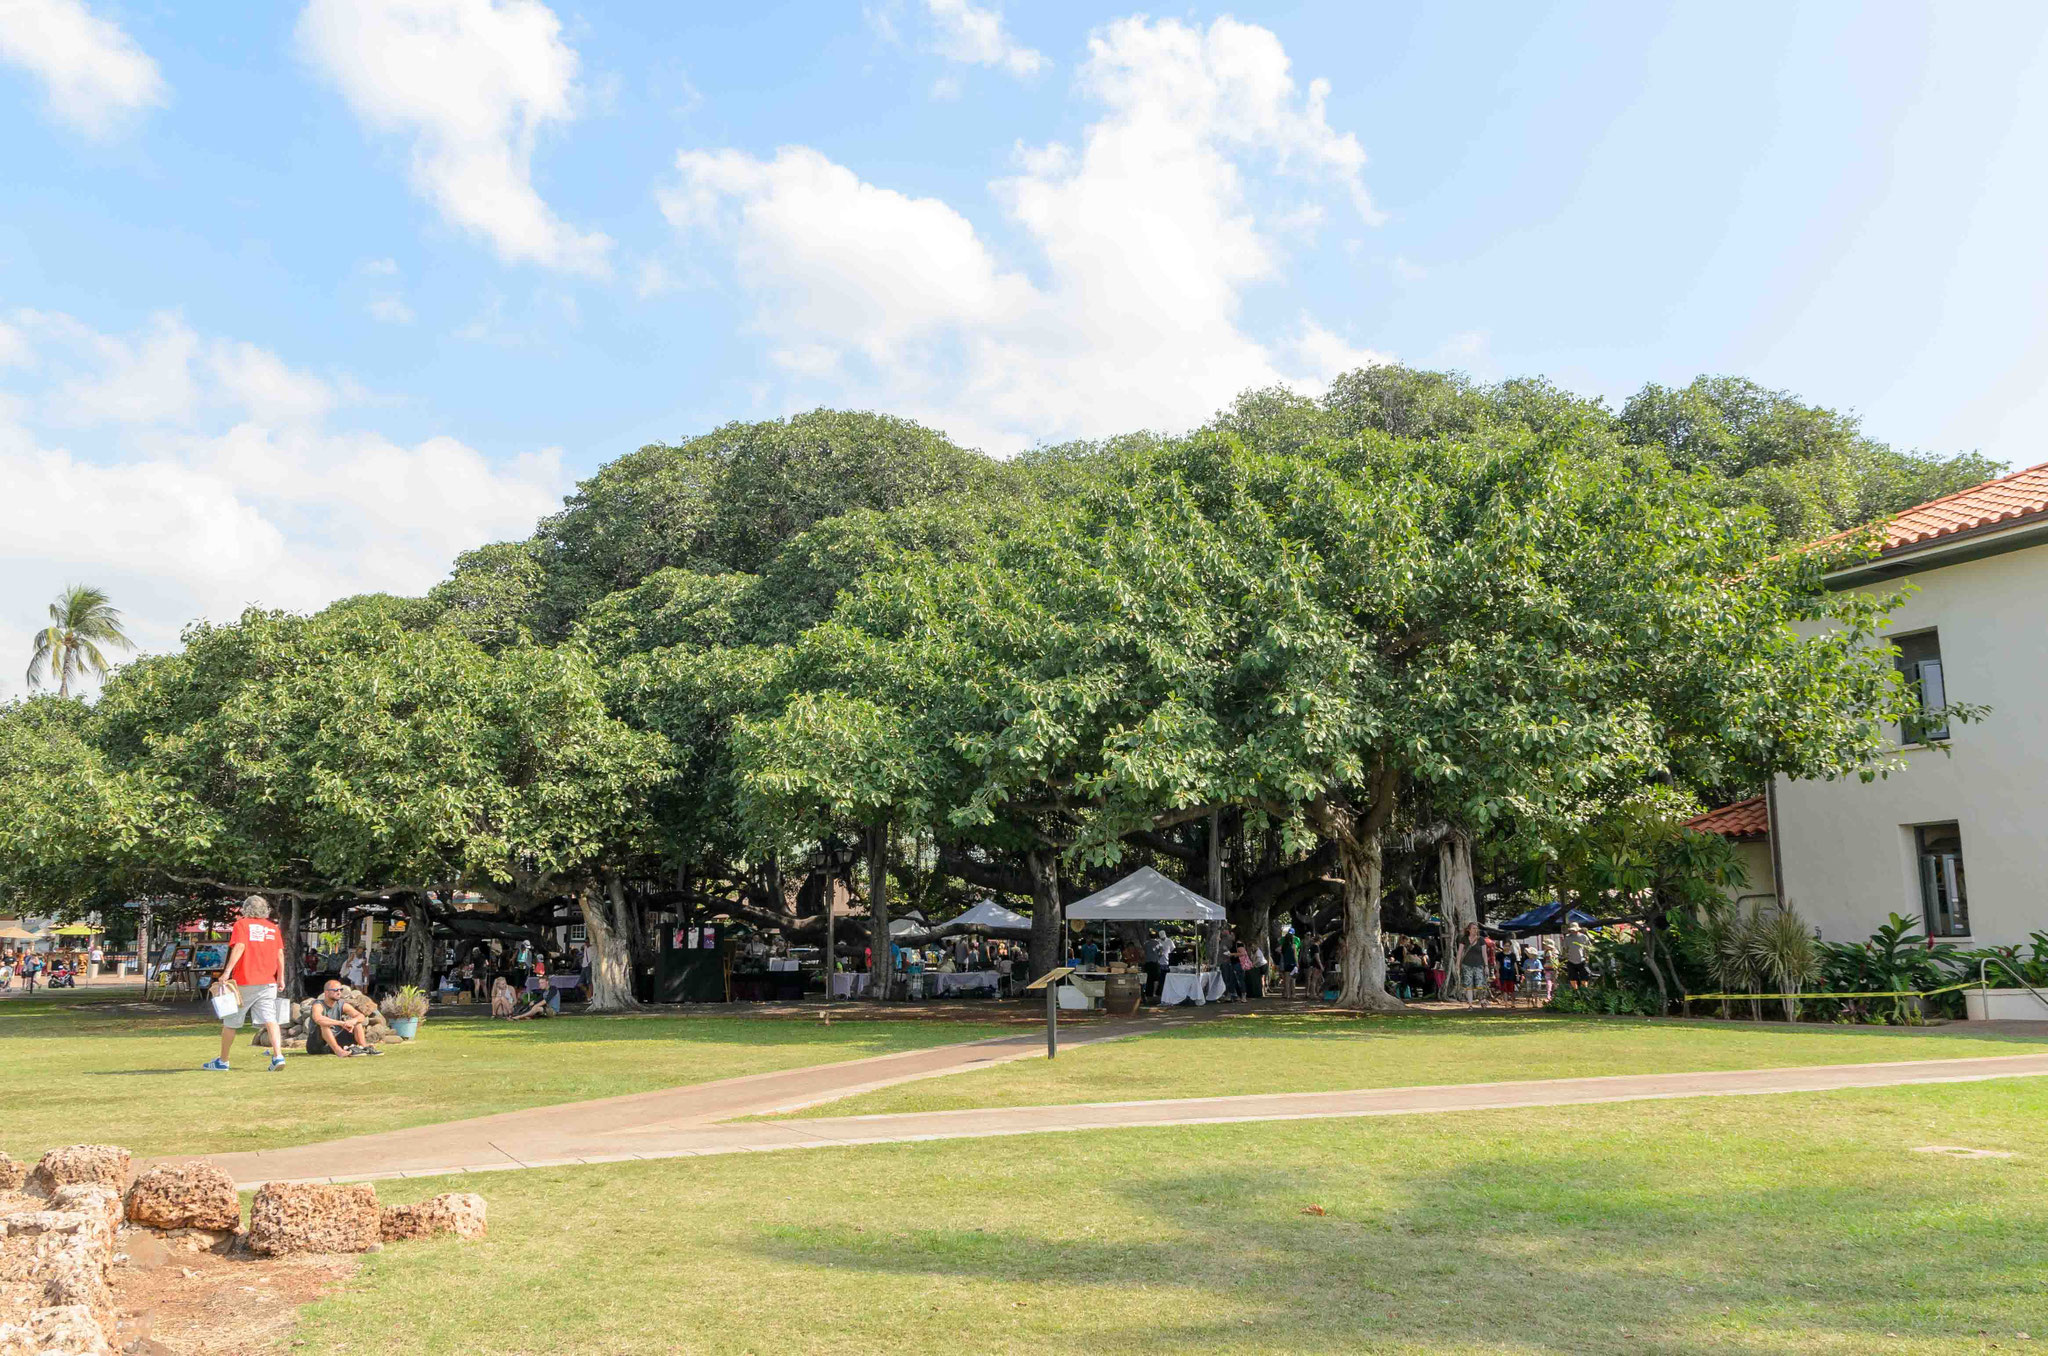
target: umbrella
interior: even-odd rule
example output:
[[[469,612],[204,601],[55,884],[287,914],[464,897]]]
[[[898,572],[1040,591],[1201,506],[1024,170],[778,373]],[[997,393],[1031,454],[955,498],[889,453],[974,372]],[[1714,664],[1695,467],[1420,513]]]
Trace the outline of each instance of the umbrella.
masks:
[[[0,939],[13,940],[35,940],[41,935],[15,926],[0,928]]]
[[[103,929],[81,924],[71,924],[56,928],[53,935],[70,937],[89,936],[95,935],[105,930]]]

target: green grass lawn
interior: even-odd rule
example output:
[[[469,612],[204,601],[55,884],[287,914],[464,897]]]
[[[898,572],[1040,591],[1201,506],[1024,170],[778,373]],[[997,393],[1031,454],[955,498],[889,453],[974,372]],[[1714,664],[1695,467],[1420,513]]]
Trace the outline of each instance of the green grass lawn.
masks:
[[[1940,1353],[2033,1349],[2048,1338],[2047,1078],[1984,1083],[1412,1117],[1133,1130],[731,1156],[380,1183],[387,1202],[474,1189],[490,1202],[488,1240],[395,1245],[372,1257],[346,1291],[302,1311],[301,1351],[365,1353],[1119,1352],[1650,1353]],[[1955,1159],[1909,1152],[1929,1143],[2007,1150],[2014,1158]]]
[[[1965,1034],[1959,1026],[1924,1030],[1567,1018],[1529,1014],[1484,1016],[1245,1015],[1167,1030],[1140,1040],[1112,1042],[1063,1052],[1054,1063],[1032,1060],[885,1089],[808,1109],[798,1115],[823,1116],[1281,1092],[1302,1092],[1638,1073],[1681,1072],[2020,1054],[2048,1049],[2048,1040]]]
[[[0,1121],[0,1150],[30,1159],[56,1144],[113,1141],[145,1156],[271,1148],[567,1101],[596,1098],[858,1058],[1004,1034],[1003,1028],[934,1023],[672,1016],[583,1017],[511,1024],[472,1016],[433,1016],[422,1023],[421,1038],[375,1059],[291,1058],[284,1072],[268,1074],[266,1053],[241,1040],[229,1074],[203,1073],[198,1066],[218,1053],[218,1024],[199,1008],[163,1012],[134,1002],[137,995],[89,991],[0,1000],[0,1068],[7,1084]]]

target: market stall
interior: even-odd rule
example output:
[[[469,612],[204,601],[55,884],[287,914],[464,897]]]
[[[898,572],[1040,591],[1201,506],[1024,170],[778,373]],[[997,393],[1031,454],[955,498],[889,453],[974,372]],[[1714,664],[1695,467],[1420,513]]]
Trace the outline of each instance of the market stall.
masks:
[[[1114,924],[1188,923],[1202,925],[1222,922],[1226,916],[1224,908],[1146,867],[1066,908],[1068,920],[1101,923],[1105,933]],[[1062,992],[1057,999],[1062,1007],[1103,1006],[1111,1011],[1128,1010],[1136,1004],[1127,996],[1137,981],[1130,966],[1110,961],[1097,970],[1077,971],[1062,987],[1076,990],[1075,999]],[[1202,1003],[1223,997],[1221,973],[1210,967],[1176,967],[1166,975],[1161,1004]]]

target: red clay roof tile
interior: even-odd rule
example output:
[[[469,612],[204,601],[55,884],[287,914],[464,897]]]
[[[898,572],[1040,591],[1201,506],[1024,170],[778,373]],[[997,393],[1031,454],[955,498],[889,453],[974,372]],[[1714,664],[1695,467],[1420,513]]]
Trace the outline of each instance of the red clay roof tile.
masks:
[[[1895,555],[1957,534],[2048,517],[2048,462],[1906,509],[1884,526],[1880,555]]]
[[[1765,797],[1759,796],[1712,810],[1688,821],[1687,827],[1737,840],[1751,840],[1767,838],[1769,834],[1768,810]]]

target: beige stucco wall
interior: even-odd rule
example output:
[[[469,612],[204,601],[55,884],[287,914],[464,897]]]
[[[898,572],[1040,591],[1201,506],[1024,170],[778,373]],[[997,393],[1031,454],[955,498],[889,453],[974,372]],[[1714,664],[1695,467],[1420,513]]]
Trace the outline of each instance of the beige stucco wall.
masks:
[[[1748,842],[1738,841],[1731,845],[1747,876],[1746,883],[1725,887],[1723,893],[1733,900],[1742,902],[1745,908],[1753,904],[1769,902],[1754,897],[1775,894],[1776,889],[1773,873],[1769,842]]]
[[[1892,912],[1922,918],[1911,831],[1914,825],[1955,821],[1960,827],[1971,935],[1957,944],[1983,946],[2019,943],[2033,930],[2048,928],[2048,545],[1924,571],[1911,579],[1918,591],[1893,613],[1893,635],[1938,627],[1948,700],[1992,707],[1983,721],[1953,725],[1948,756],[1936,749],[1908,749],[1906,769],[1874,783],[1777,781],[1774,810],[1783,896],[1830,940],[1861,940]]]

